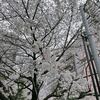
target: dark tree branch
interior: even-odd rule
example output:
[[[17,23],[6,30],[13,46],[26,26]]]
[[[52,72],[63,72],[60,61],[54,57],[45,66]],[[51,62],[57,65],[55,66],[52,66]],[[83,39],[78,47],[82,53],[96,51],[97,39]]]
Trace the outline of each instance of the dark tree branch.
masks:
[[[14,8],[8,1],[9,0],[6,0],[9,5],[18,16],[25,22],[25,19],[21,16],[23,15],[19,14],[19,12],[15,9]]]
[[[64,14],[56,23],[51,29],[41,40],[42,41],[55,29],[60,23],[62,20],[64,16]]]
[[[79,26],[79,28],[70,40],[65,47],[62,52],[59,56],[56,61],[59,61],[64,54],[67,49],[71,47],[71,45],[75,42],[78,37],[81,27],[82,29],[82,24],[80,28]]]
[[[64,49],[65,48],[69,35],[71,27],[71,25],[73,17],[73,8],[72,6],[71,13],[69,24],[66,37],[64,45]]]
[[[21,0],[23,5],[23,7],[25,10],[25,12],[28,18],[30,18],[29,14],[28,13],[28,7],[26,7],[24,2],[25,1]],[[28,4],[29,0],[27,2],[28,5],[26,6],[30,5]]]
[[[29,7],[29,1],[31,0],[27,0],[26,7],[27,11]]]
[[[54,90],[53,92],[43,99],[43,100],[47,100],[52,97],[60,97],[60,96],[53,94],[57,91],[59,84],[58,82],[58,84]]]
[[[32,19],[33,21],[35,17],[39,6],[41,1],[42,0],[38,0],[38,2],[36,6],[36,8]]]

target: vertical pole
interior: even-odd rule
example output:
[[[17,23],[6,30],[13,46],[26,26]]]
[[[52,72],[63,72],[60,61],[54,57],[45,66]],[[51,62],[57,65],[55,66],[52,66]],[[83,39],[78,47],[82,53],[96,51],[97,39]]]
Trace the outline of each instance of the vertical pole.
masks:
[[[99,100],[97,91],[95,81],[93,75],[91,66],[90,61],[89,55],[87,49],[87,47],[85,43],[85,39],[82,35],[83,44],[86,56],[87,61],[89,68],[91,76],[92,81],[95,94],[96,100]]]
[[[87,21],[85,17],[85,14],[83,10],[83,6],[80,6],[80,10],[83,22],[83,24],[85,28],[86,34],[88,37],[89,42],[91,50],[91,52],[93,56],[96,67],[99,78],[100,80],[100,63],[98,55],[97,56],[96,46],[94,42],[91,34],[90,33]]]
[[[90,59],[90,60],[92,67],[94,73],[95,79],[97,86],[99,94],[100,94],[100,87],[98,79],[96,72],[96,71],[93,61],[91,52],[89,46],[87,48],[89,53]]]

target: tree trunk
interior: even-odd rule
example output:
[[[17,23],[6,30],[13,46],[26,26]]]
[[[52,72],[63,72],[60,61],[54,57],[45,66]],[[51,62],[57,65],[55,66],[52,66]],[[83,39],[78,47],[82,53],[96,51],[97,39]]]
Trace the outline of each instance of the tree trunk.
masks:
[[[37,74],[34,73],[33,83],[31,84],[33,84],[32,95],[32,100],[37,100],[38,98],[38,91],[39,93],[38,86],[36,78],[37,80]],[[36,69],[35,70],[36,72]]]
[[[33,87],[32,92],[32,99],[30,100],[37,100],[37,95],[35,89]]]

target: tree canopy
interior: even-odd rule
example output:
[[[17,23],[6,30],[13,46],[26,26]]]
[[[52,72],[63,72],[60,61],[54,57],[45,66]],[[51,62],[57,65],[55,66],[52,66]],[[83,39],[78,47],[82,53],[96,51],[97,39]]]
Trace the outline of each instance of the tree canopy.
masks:
[[[79,7],[81,3],[84,3],[84,8],[91,33],[94,34],[95,41],[99,46],[100,38],[100,34],[99,36],[100,30],[100,1],[98,0],[41,0],[1,0],[0,3],[0,100],[80,100],[88,95],[92,96],[89,93],[88,83],[84,75],[84,71],[86,64],[86,58],[84,54],[84,50],[81,35],[84,30],[83,26],[80,12]],[[98,52],[98,56],[99,54],[100,48],[97,46]]]

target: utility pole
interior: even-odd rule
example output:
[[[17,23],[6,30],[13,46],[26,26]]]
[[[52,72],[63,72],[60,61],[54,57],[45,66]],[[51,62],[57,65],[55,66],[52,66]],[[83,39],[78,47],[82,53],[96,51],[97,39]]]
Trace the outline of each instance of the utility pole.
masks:
[[[83,9],[84,5],[83,5],[81,6],[80,7],[80,11],[82,18],[83,24],[85,28],[85,33],[87,33],[83,35],[86,35],[88,38],[89,43],[91,50],[91,51],[95,64],[99,78],[100,81],[100,61],[98,55],[97,56],[96,46],[91,33],[90,33],[87,21],[85,17],[85,14]]]
[[[89,53],[88,50],[89,45],[86,45],[87,39],[87,37],[83,36],[82,35],[83,44],[86,56],[88,65],[89,67],[91,77],[92,81],[95,94],[96,100],[99,100],[98,94],[95,81],[93,74],[92,65],[91,67],[90,59],[90,55],[87,53]]]

